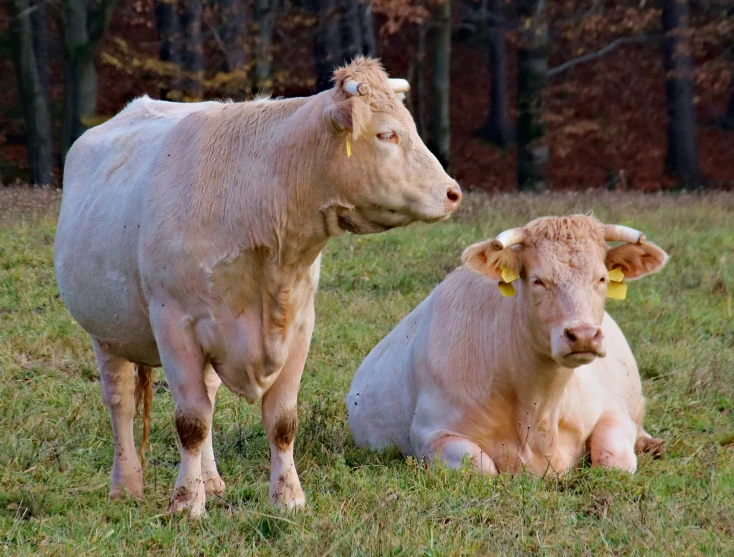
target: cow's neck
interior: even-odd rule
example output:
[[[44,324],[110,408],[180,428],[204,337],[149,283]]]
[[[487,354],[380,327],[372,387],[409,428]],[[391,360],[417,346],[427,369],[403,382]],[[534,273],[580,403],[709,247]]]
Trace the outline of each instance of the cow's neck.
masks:
[[[544,445],[541,449],[546,450],[554,444],[557,433],[563,395],[574,374],[574,370],[560,366],[557,362],[533,349],[534,343],[530,337],[529,330],[520,317],[516,308],[515,319],[511,320],[514,326],[507,329],[510,338],[506,339],[507,345],[512,347],[510,353],[516,356],[509,361],[508,379],[516,400],[516,418],[521,436],[527,435],[528,427],[532,437]]]
[[[310,98],[240,103],[226,106],[218,114],[212,115],[211,148],[222,145],[211,169],[202,169],[187,197],[187,204],[201,222],[201,228],[212,234],[213,229],[222,240],[222,251],[227,254],[245,250],[266,250],[283,267],[304,268],[312,264],[330,237],[329,231],[325,229],[322,208],[325,200],[335,196],[328,184],[324,183],[323,167],[327,159],[329,131],[324,122],[323,109],[325,93]]]

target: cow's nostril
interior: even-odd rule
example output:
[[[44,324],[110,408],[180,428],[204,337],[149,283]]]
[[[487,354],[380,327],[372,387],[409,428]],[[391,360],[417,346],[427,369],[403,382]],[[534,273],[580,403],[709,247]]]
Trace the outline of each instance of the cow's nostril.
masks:
[[[577,340],[576,334],[575,336],[570,328],[565,330],[565,335],[568,340],[572,342],[576,342]]]
[[[461,191],[457,186],[453,185],[448,187],[447,192],[447,197],[449,201],[453,204],[458,203],[461,198]]]

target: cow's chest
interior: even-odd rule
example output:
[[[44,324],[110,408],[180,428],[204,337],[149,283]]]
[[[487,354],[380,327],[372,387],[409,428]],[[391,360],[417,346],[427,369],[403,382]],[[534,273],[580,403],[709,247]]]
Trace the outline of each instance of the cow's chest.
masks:
[[[499,472],[517,473],[527,471],[537,475],[560,474],[577,465],[585,454],[587,433],[573,421],[566,419],[532,421],[524,424],[519,420],[512,424],[505,421],[502,427],[494,428],[489,440],[485,445]]]
[[[259,400],[276,380],[287,361],[295,338],[300,335],[311,335],[315,283],[307,272],[288,280],[272,280],[259,289],[241,290],[236,297],[229,291],[227,296],[221,297],[209,316],[197,322],[197,335],[212,364],[226,386],[235,393],[245,397],[251,403]]]

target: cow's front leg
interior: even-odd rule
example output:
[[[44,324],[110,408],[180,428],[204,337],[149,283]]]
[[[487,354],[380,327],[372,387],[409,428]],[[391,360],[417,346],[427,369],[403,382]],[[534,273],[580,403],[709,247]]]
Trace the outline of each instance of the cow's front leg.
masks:
[[[498,471],[491,457],[476,444],[468,439],[462,437],[451,435],[443,435],[430,442],[424,451],[421,451],[422,455],[431,459],[437,458],[450,469],[461,469],[465,457],[467,457],[472,468],[482,473],[490,475],[496,475]]]
[[[206,440],[210,433],[213,409],[205,381],[204,358],[196,339],[190,322],[184,314],[172,310],[165,313],[152,316],[153,326],[167,381],[173,398],[175,413],[175,422],[181,446],[180,452],[181,458],[179,472],[170,507],[172,512],[186,511],[188,518],[198,518],[205,512],[205,486],[202,474],[202,457]]]
[[[225,488],[225,484],[218,473],[215,456],[213,451],[212,428],[210,426],[208,434],[204,442],[201,459],[202,476],[205,484],[205,491],[207,495],[223,495]],[[205,370],[205,381],[207,392],[212,408],[212,413],[215,406],[216,394],[221,384],[221,380],[211,365],[206,365]]]
[[[634,451],[637,434],[637,426],[629,416],[613,414],[604,414],[595,426],[589,439],[589,447],[591,455],[591,467],[615,468],[631,473],[635,472],[637,465],[637,459]]]
[[[305,505],[305,496],[300,484],[294,461],[293,446],[298,423],[297,412],[297,396],[301,378],[309,348],[313,326],[313,308],[311,307],[305,323],[295,334],[286,363],[276,381],[263,397],[262,404],[263,423],[270,447],[271,455],[270,498],[276,505],[286,508],[295,508]]]

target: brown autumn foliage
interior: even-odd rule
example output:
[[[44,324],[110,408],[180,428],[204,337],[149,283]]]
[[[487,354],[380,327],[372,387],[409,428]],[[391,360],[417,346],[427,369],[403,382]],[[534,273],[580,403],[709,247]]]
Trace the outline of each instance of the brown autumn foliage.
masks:
[[[547,93],[547,141],[551,150],[549,182],[554,190],[611,187],[656,191],[677,186],[665,173],[666,131],[665,81],[659,38],[661,32],[660,1],[613,1],[554,0],[547,3],[551,27],[550,67],[598,50],[619,37],[647,36],[639,42],[620,45],[608,54],[550,77]],[[452,172],[465,187],[492,190],[515,190],[516,172],[514,149],[504,152],[481,140],[476,133],[489,111],[487,48],[476,15],[479,1],[453,2],[454,32],[451,73]],[[709,0],[692,3],[692,47],[694,59],[700,166],[712,187],[734,188],[734,133],[713,125],[725,112],[730,98],[734,63],[734,16],[723,1]],[[161,89],[172,89],[169,98],[181,98],[170,85],[184,76],[180,68],[158,60],[158,42],[152,0],[121,0],[99,54],[98,117],[90,125],[112,116],[131,99],[144,94],[160,98]],[[278,96],[311,94],[314,84],[313,33],[316,19],[305,3],[285,3],[278,14],[273,57],[272,92]],[[373,0],[379,53],[391,75],[407,76],[418,53],[418,28],[429,20],[430,10],[439,0]],[[217,11],[205,8],[202,29],[207,70],[200,79],[206,99],[252,94],[253,54],[257,23],[250,19],[245,44],[246,63],[233,74],[221,71],[224,54],[216,34]],[[0,57],[0,75],[6,76],[0,97],[0,184],[28,180],[22,117],[9,56]],[[506,14],[510,22],[507,36],[510,107],[514,107],[514,93],[517,37],[512,28],[513,2],[507,1]],[[56,43],[51,55],[51,94],[53,114],[59,114],[63,91],[60,52]],[[6,11],[0,6],[0,37],[6,37],[10,23]],[[53,20],[48,28],[53,38],[59,36]],[[58,137],[60,122],[53,122]]]

